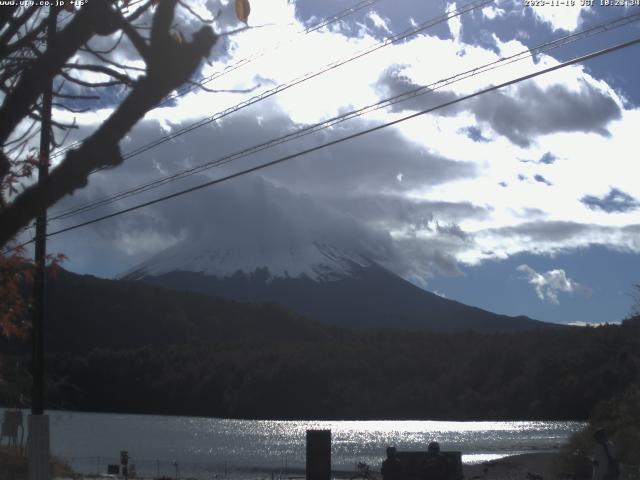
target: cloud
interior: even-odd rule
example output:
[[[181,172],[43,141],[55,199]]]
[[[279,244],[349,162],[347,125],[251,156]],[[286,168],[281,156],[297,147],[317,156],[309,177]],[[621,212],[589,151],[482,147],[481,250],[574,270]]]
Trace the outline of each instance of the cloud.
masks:
[[[492,20],[496,18],[497,17],[501,17],[505,15],[505,10],[494,6],[483,7],[482,12],[483,16],[490,20]]]
[[[554,304],[559,304],[558,293],[578,294],[587,297],[591,296],[591,289],[576,282],[569,278],[563,269],[556,269],[541,273],[537,272],[526,264],[522,264],[515,269],[524,275],[524,279],[528,281],[529,284],[533,286],[538,297],[542,301]]]
[[[389,28],[386,20],[381,17],[376,11],[371,11],[368,17],[375,27],[381,29],[387,34],[394,34]]]
[[[462,262],[476,265],[487,259],[505,259],[513,255],[524,252],[532,254],[555,255],[569,252],[573,250],[600,245],[622,252],[640,252],[640,224],[626,225],[624,227],[606,226],[565,221],[553,221],[545,219],[546,215],[542,215],[540,219],[532,221],[526,221],[517,225],[498,228],[488,228],[470,232],[473,237],[473,244],[468,245],[468,250],[459,251],[457,258]]]
[[[455,42],[458,43],[461,37],[462,27],[462,22],[458,16],[454,16],[448,20],[448,25],[452,36]],[[455,2],[447,5],[447,11],[453,11],[457,9]]]
[[[407,65],[394,64],[383,71],[376,84],[377,89],[383,98],[388,98],[395,97],[416,90],[422,86],[411,80],[405,70]],[[441,90],[434,90],[424,89],[420,95],[414,97],[410,97],[403,101],[395,104],[391,106],[391,111],[398,112],[411,110],[416,111],[429,109],[457,99],[458,95],[451,91]],[[436,111],[438,115],[451,115],[457,112],[450,108]]]
[[[382,263],[407,276],[460,275],[463,266],[522,252],[553,253],[595,244],[631,251],[640,251],[639,229],[631,215],[640,192],[633,179],[633,156],[640,110],[623,109],[611,82],[600,81],[578,66],[488,95],[307,155],[260,172],[256,181],[235,181],[89,227],[84,247],[75,237],[67,242],[77,259],[88,259],[92,241],[101,250],[100,262],[119,266],[203,232],[232,243],[276,227],[293,238],[315,227],[338,242],[340,230],[360,238]],[[298,128],[475,67],[525,48],[516,31],[527,30],[533,43],[549,33],[549,26],[534,25],[532,12],[523,16],[503,1],[498,8],[461,16],[461,23],[448,22],[375,52],[171,141],[114,169],[91,176],[90,187],[61,202],[56,210],[101,197],[292,132]],[[254,60],[218,78],[211,88],[242,89],[260,83],[264,86],[250,94],[189,93],[169,106],[149,113],[120,145],[125,152],[245,100],[261,91],[311,72],[373,44],[386,28],[396,33],[443,13],[448,1],[413,2],[413,6],[378,3],[375,14],[365,8],[329,27],[299,36],[304,27],[345,8],[339,0],[303,1],[257,6],[251,20],[270,25],[227,38],[212,55],[213,66],[203,66],[203,74],[221,71],[244,57]],[[193,176],[136,198],[136,203],[353,134],[401,116],[401,112],[427,109],[541,65],[527,60],[502,71],[498,69],[369,114],[247,158]],[[233,8],[224,10],[217,29],[234,27]],[[110,213],[132,204],[135,200],[125,200],[94,213]],[[83,133],[100,123],[86,117],[78,119]],[[544,65],[558,63],[549,53],[536,59]],[[605,192],[614,184],[618,190],[596,197],[590,192]],[[288,222],[301,222],[298,230],[287,226]],[[450,26],[463,37],[452,39]],[[607,208],[621,215],[601,215]],[[89,220],[93,213],[73,220]]]
[[[575,5],[569,5],[568,2],[561,7],[563,8],[558,8],[551,3],[547,3],[540,6],[535,6],[529,7],[533,12],[536,18],[541,21],[549,24],[555,30],[560,30],[573,31],[579,26],[582,11],[589,8],[580,6],[578,1]]]
[[[265,172],[265,176],[282,185],[291,185],[294,190],[324,194],[342,195],[346,192],[375,193],[405,192],[431,185],[437,185],[465,178],[474,178],[477,174],[475,165],[471,162],[459,160],[455,161],[434,152],[429,151],[405,138],[398,130],[387,129],[337,145],[330,149],[302,157],[287,164],[285,168],[275,168]],[[371,125],[368,121],[362,121],[354,124],[346,124],[325,132],[319,137],[324,142],[354,134]],[[318,143],[311,140],[303,146],[311,146]],[[398,172],[402,172],[402,183],[397,180]]]
[[[551,152],[547,152],[540,158],[539,163],[549,165],[554,163],[557,159],[557,157]]]
[[[491,141],[490,139],[484,136],[482,130],[474,126],[470,126],[460,130],[464,133],[471,139],[475,142],[479,142],[486,143]]]
[[[485,219],[489,216],[490,210],[485,207],[466,202],[454,202],[432,201],[409,198],[400,194],[383,194],[372,192],[357,194],[351,192],[340,195],[328,195],[321,197],[323,201],[340,211],[347,212],[355,218],[371,225],[378,225],[388,230],[401,230],[408,227],[413,230],[428,229],[432,230],[434,224],[449,225],[472,218],[480,220]]]
[[[579,200],[592,210],[600,210],[609,213],[618,213],[631,211],[640,208],[640,202],[630,195],[616,188],[611,188],[609,192],[604,197],[599,197],[592,195],[586,195]]]
[[[534,179],[536,182],[544,184],[548,186],[552,186],[552,183],[543,176],[544,175],[539,174],[535,174],[534,177]]]
[[[622,117],[621,107],[607,91],[588,82],[579,80],[577,89],[556,82],[546,86],[531,81],[488,93],[434,112],[438,116],[454,116],[464,112],[470,112],[475,116],[476,124],[466,128],[469,136],[476,141],[485,139],[482,135],[483,127],[493,130],[496,134],[506,137],[518,147],[527,148],[540,136],[561,132],[577,132],[594,133],[607,137],[611,134],[606,127],[609,123]],[[439,89],[431,91],[396,104],[392,107],[393,111],[425,110],[454,100],[462,96],[452,91]],[[378,80],[378,87],[389,96],[395,96],[420,87],[405,74],[406,66],[396,64],[385,71]],[[551,151],[541,157],[541,163],[552,162],[556,159]]]
[[[478,120],[489,126],[497,133],[506,137],[515,144],[521,147],[528,147],[536,137],[557,132],[590,132],[605,136],[610,135],[606,127],[610,121],[621,118],[622,113],[620,107],[609,95],[589,84],[583,83],[579,91],[573,91],[562,85],[556,84],[543,88],[532,82],[528,82],[511,89],[493,92],[481,96],[462,106],[472,112]]]

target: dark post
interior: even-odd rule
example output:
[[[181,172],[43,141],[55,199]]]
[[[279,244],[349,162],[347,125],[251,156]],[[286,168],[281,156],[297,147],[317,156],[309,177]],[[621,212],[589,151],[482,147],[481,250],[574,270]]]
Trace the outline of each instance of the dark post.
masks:
[[[36,221],[35,257],[34,296],[34,307],[32,341],[32,410],[29,419],[29,480],[50,480],[49,461],[49,421],[47,416],[43,415],[44,409],[44,332],[45,284],[46,238],[47,208],[43,197],[41,201],[41,209]],[[42,98],[42,112],[39,159],[38,166],[38,184],[46,184],[49,172],[49,158],[51,139],[51,116],[53,89],[53,80],[45,88]],[[57,16],[56,6],[50,5],[47,27],[47,48],[49,48],[56,34]]]
[[[128,480],[128,473],[129,455],[127,451],[121,451],[120,454],[120,462],[122,467],[122,471],[125,478],[125,480]]]
[[[331,476],[331,430],[307,430],[306,435],[306,480],[330,480]]]
[[[43,198],[40,213],[36,220],[35,251],[34,304],[33,329],[32,335],[33,341],[33,360],[32,415],[42,415],[44,408],[44,332],[43,323],[44,317],[45,287],[46,237],[47,209]],[[51,123],[52,95],[53,86],[51,81],[47,86],[42,97],[42,115],[40,141],[40,150],[38,166],[38,183],[43,185],[47,182],[49,174],[49,158],[51,138]],[[50,45],[56,30],[56,9],[52,6],[49,11],[47,44]]]

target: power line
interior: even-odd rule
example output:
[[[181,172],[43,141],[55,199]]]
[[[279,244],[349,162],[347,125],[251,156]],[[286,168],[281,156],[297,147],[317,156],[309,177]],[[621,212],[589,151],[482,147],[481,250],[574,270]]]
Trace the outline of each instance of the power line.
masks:
[[[271,52],[276,50],[285,44],[294,41],[289,39],[289,42],[278,42],[269,49],[265,49],[224,68],[220,71],[203,78],[196,82],[193,82],[189,88],[164,99],[159,105],[165,104],[168,100],[180,97],[186,94],[190,91],[229,73]],[[348,7],[298,32],[300,34],[306,35],[330,25],[346,17],[377,3],[382,0],[363,0],[350,7]],[[51,159],[55,158],[82,144],[87,139],[84,138],[59,149],[50,155]],[[74,15],[68,13],[64,18],[60,19],[59,26]],[[30,226],[22,228],[21,232],[28,230]]]
[[[123,160],[126,160],[150,150],[160,145],[225,117],[240,110],[264,100],[291,88],[365,56],[387,46],[400,41],[436,25],[494,2],[496,0],[476,0],[458,8],[396,35],[391,36],[373,46],[358,52],[353,56],[333,62],[317,71],[307,73],[294,79],[287,83],[279,85],[260,94],[196,122],[168,135],[164,135],[123,155]],[[89,173],[91,175],[106,168],[100,168]]]
[[[227,67],[221,71],[212,74],[198,81],[191,84],[186,88],[164,99],[159,105],[160,107],[169,101],[184,95],[220,77],[254,61],[255,60],[282,47],[286,43],[290,43],[294,40],[290,40],[287,42],[281,42],[276,44],[272,47],[245,58]],[[370,6],[381,0],[364,0],[353,6],[343,10],[324,20],[299,32],[300,34],[307,35],[321,29],[354,13]]]
[[[640,19],[640,13],[635,13],[596,25],[584,30],[541,44],[537,46],[437,81],[427,85],[420,86],[402,93],[318,123],[298,129],[293,132],[205,163],[175,173],[138,186],[71,209],[50,218],[50,220],[61,220],[102,207],[131,196],[143,193],[167,184],[173,181],[183,179],[208,169],[227,164],[233,161],[322,130],[340,123],[363,115],[425,94],[479,74],[496,69],[538,54],[547,52],[559,47],[636,22]]]
[[[226,66],[224,69],[214,73],[195,82],[190,83],[189,86],[167,97],[160,102],[158,106],[164,105],[168,102],[184,95],[216,79],[234,71],[276,50],[287,43],[291,43],[293,39],[288,42],[280,42],[267,49],[260,51],[242,59],[231,65]],[[348,16],[374,4],[382,0],[362,0],[354,5],[338,12],[303,30],[297,33],[304,35],[314,32],[343,19]],[[53,159],[76,147],[86,140],[85,138],[59,149],[51,155]]]
[[[554,71],[629,47],[640,43],[640,37],[636,39],[618,44],[595,52],[590,53],[536,72],[519,77],[497,85],[486,88],[441,104],[365,130],[289,155],[213,180],[167,195],[84,222],[52,232],[48,233],[48,237],[54,236],[86,226],[158,203],[202,189],[250,173],[291,160],[298,157],[350,140],[366,135],[437,110],[445,108],[479,96]]]
[[[387,46],[398,42],[432,27],[468,12],[494,2],[496,0],[477,0],[423,23],[416,27],[406,30],[399,34],[391,36],[375,45],[360,51],[350,57],[333,62],[314,72],[310,72],[298,77],[287,83],[279,85],[260,94],[222,111],[212,115],[171,134],[163,136],[124,155],[125,160],[134,157],[168,141],[172,140],[201,127],[223,118],[242,109],[271,97],[304,82],[317,77]]]
[[[438,24],[494,2],[496,0],[475,0],[459,8],[427,21],[413,28],[407,30],[397,35],[391,36],[371,47],[360,51],[352,57],[334,62],[319,71],[301,76],[286,84],[279,85],[257,96],[252,98],[186,127],[179,131],[162,137],[133,151],[123,155],[123,160],[127,159],[145,152],[161,144],[227,116],[241,109],[263,100],[303,82],[309,80],[380,49],[386,46],[405,39]],[[51,157],[73,148],[73,144],[59,151]],[[105,169],[104,167],[93,170],[89,175]]]

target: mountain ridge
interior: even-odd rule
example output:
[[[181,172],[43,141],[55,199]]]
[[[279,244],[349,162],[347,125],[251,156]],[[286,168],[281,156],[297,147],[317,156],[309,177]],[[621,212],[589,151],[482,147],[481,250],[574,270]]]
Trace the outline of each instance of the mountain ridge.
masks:
[[[326,326],[310,320],[281,306],[272,304],[246,304],[191,292],[181,292],[142,282],[130,282],[77,274],[61,269],[56,278],[49,281],[47,325],[47,350],[53,352],[79,352],[94,349],[124,349],[152,345],[162,347],[172,345],[208,342],[241,342],[258,340],[292,341],[328,337],[332,331]]]
[[[197,247],[178,244],[125,273],[121,278],[127,280],[137,280],[181,291],[191,291],[247,303],[277,303],[305,317],[331,325],[350,328],[390,328],[430,330],[448,332],[471,330],[490,333],[507,332],[559,327],[559,325],[534,320],[524,316],[509,316],[497,314],[436,295],[412,284],[363,254],[343,249],[326,243],[314,241],[297,247],[272,245],[260,250],[258,241],[234,248],[214,247],[205,242]]]

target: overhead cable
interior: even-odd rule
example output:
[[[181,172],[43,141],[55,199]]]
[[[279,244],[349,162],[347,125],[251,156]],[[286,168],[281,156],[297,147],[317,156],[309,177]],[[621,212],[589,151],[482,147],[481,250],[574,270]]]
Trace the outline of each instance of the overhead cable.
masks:
[[[223,69],[199,80],[190,83],[184,88],[167,97],[160,102],[158,106],[161,106],[194,90],[201,87],[210,82],[234,71],[282,47],[284,44],[293,42],[295,40],[289,40],[289,42],[280,42],[273,45],[269,48],[253,54],[227,66]],[[314,32],[332,24],[350,15],[381,1],[382,0],[363,0],[352,6],[338,12],[297,33],[305,35]],[[79,146],[85,140],[83,139],[61,148],[52,154],[52,158],[58,157],[70,150]]]
[[[640,20],[640,12],[596,25],[589,28],[511,55],[437,81],[429,84],[420,86],[372,104],[362,107],[314,124],[300,128],[293,132],[241,150],[202,164],[194,166],[141,185],[105,197],[51,216],[50,220],[62,220],[121,200],[136,195],[158,188],[171,182],[185,178],[209,169],[223,165],[284,143],[303,137],[346,121],[380,109],[385,108],[434,91],[466,79],[552,50]]]
[[[48,237],[54,236],[71,231],[149,206],[211,186],[294,159],[301,156],[363,136],[418,117],[471,99],[557,70],[620,50],[640,43],[640,37],[636,39],[618,44],[544,69],[530,74],[524,75],[500,84],[482,89],[478,91],[435,106],[414,113],[353,134],[312,147],[250,168],[167,195],[74,225],[48,233]]]
[[[309,72],[290,81],[267,90],[260,94],[243,101],[233,106],[204,118],[170,134],[164,135],[153,141],[145,144],[123,155],[123,160],[127,160],[150,150],[158,146],[204,126],[219,120],[247,107],[255,104],[309,80],[315,78],[392,44],[398,42],[432,27],[468,12],[486,6],[496,0],[476,0],[459,8],[449,11],[442,15],[396,35],[391,36],[371,47],[364,49],[349,57],[333,62],[314,72]],[[107,169],[103,167],[93,170],[90,174]]]

